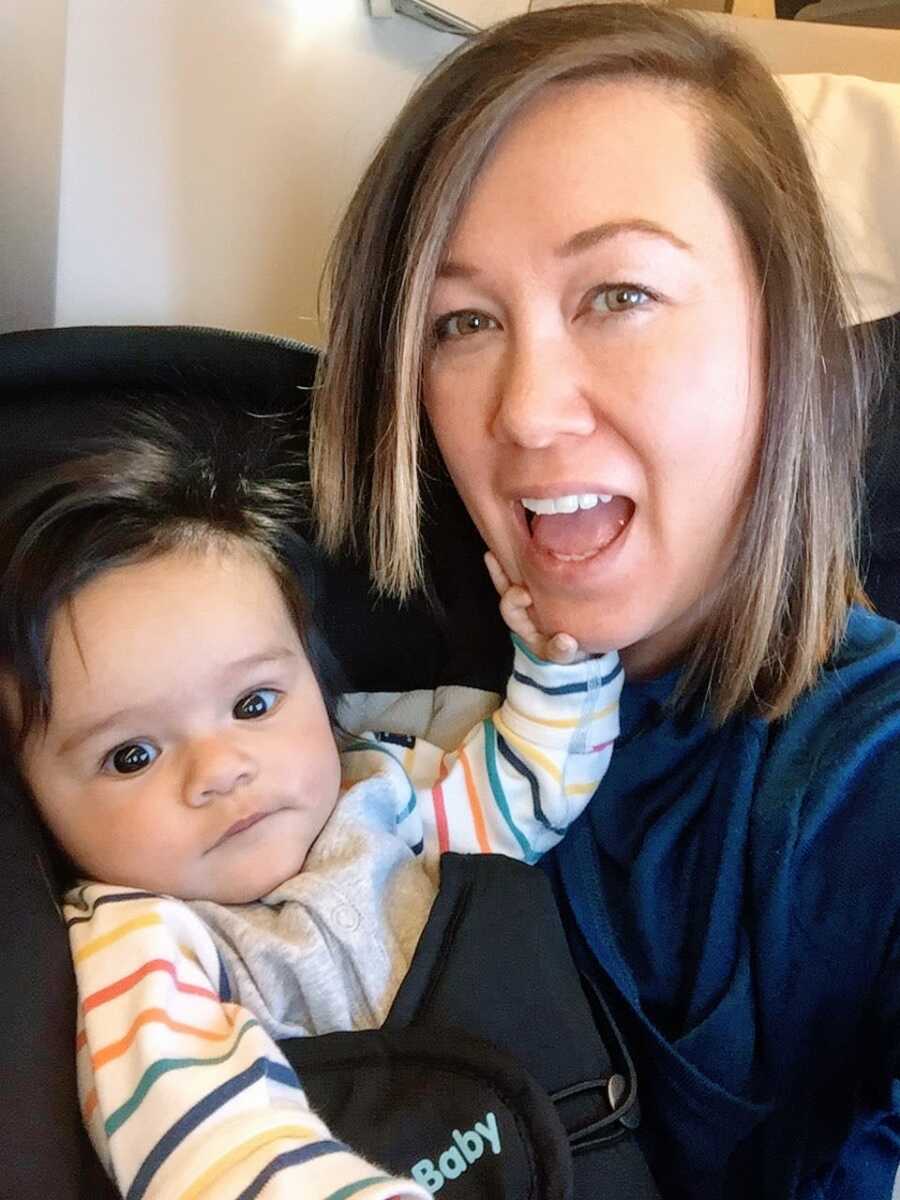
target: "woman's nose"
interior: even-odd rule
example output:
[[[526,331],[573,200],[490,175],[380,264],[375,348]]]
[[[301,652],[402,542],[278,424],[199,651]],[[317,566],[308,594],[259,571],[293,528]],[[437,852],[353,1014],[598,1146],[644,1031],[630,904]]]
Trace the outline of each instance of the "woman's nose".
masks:
[[[586,437],[596,430],[597,418],[582,367],[573,348],[565,344],[565,339],[523,340],[510,343],[501,367],[492,432],[498,441],[515,444],[530,449],[541,449],[552,445],[560,436]]]
[[[257,762],[232,737],[210,737],[192,745],[184,786],[185,802],[194,807],[201,807],[219,798],[227,796],[254,781],[258,771]]]

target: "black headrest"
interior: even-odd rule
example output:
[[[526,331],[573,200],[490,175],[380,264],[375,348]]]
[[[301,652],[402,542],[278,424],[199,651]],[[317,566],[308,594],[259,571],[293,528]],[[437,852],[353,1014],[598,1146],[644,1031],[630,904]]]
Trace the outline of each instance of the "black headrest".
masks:
[[[878,611],[894,620],[900,621],[900,313],[879,322],[877,328],[885,350],[887,373],[884,387],[872,415],[872,427],[866,466],[867,503],[863,529],[862,557],[867,591]]]
[[[315,349],[285,339],[215,330],[171,327],[83,327],[13,333],[0,336],[0,398],[2,402],[2,436],[0,440],[0,479],[7,481],[64,451],[71,439],[100,431],[104,403],[139,406],[143,397],[153,394],[189,403],[193,397],[264,413],[282,411],[295,413],[300,420],[305,414],[318,360]]]
[[[111,405],[138,408],[150,397],[188,406],[197,402],[256,414],[289,414],[304,445],[308,432],[309,401],[317,364],[316,349],[288,339],[219,330],[177,327],[82,327],[0,334],[0,489],[40,466],[64,458],[75,439],[103,432]],[[402,606],[372,595],[365,564],[353,561],[320,562],[318,621],[341,666],[348,690],[406,690],[453,681],[491,687],[499,669],[485,647],[496,647],[493,592],[483,591],[489,619],[479,621],[468,589],[490,589],[480,565],[480,544],[461,508],[451,496],[441,508],[444,515],[440,528],[432,521],[427,532],[446,583],[448,603],[472,626],[471,636],[449,639],[447,621],[423,595]]]

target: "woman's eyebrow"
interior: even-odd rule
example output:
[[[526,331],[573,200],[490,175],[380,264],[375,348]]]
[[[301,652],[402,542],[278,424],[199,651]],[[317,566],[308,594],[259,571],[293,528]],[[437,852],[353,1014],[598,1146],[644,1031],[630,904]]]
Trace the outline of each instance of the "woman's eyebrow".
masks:
[[[447,259],[440,264],[436,273],[436,278],[443,279],[457,278],[468,279],[476,277],[481,273],[478,268],[458,261]]]
[[[557,257],[566,258],[571,257],[592,248],[598,244],[624,234],[635,233],[648,235],[664,239],[678,249],[693,254],[693,247],[664,226],[643,217],[624,220],[608,221],[578,232],[571,237],[556,250]]]
[[[603,242],[628,233],[636,233],[661,238],[683,252],[694,253],[693,246],[665,227],[643,217],[623,220],[608,221],[578,232],[571,237],[555,251],[557,258],[569,258],[584,252]],[[441,263],[435,277],[442,279],[471,279],[482,273],[476,266],[448,258]]]

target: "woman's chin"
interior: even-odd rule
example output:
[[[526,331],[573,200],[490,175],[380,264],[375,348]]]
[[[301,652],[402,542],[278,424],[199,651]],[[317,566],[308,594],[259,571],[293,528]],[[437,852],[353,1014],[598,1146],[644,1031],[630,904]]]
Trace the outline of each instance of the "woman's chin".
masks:
[[[612,650],[620,650],[642,640],[648,633],[635,618],[636,613],[611,610],[599,601],[579,601],[551,596],[537,596],[533,594],[535,623],[544,634],[566,633],[575,638],[583,650],[589,653],[602,653]]]
[[[584,652],[595,654],[616,650],[620,653],[627,675],[634,679],[653,677],[668,670],[681,660],[696,633],[700,619],[695,609],[688,609],[674,617],[660,604],[642,610],[636,602],[615,604],[597,599],[579,600],[552,595],[536,595],[532,591],[535,623],[544,634],[567,633],[576,639]]]

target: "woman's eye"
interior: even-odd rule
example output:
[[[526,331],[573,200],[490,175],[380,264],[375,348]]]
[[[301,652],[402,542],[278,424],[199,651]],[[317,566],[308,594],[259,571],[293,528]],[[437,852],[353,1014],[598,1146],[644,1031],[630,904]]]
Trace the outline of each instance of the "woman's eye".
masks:
[[[112,751],[103,759],[102,770],[107,773],[122,775],[132,775],[144,770],[156,760],[160,752],[152,743],[141,741],[123,744]]]
[[[257,689],[242,697],[235,705],[233,711],[234,718],[238,720],[252,720],[260,718],[270,712],[277,704],[283,693],[273,689]]]
[[[653,297],[645,290],[637,286],[628,284],[621,284],[612,286],[604,286],[595,291],[589,303],[595,312],[604,313],[624,312],[638,307],[648,302]]]
[[[434,329],[435,340],[439,342],[444,340],[462,338],[491,329],[497,328],[497,321],[485,313],[474,310],[463,310],[452,313],[440,318],[435,322]]]

